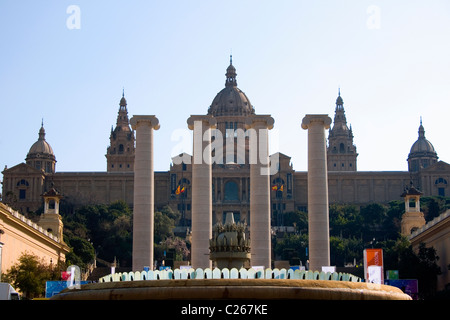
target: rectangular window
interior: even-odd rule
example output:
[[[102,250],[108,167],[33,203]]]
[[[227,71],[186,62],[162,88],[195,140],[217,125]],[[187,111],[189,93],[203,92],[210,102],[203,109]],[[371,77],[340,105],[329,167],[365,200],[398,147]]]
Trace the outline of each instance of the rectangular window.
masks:
[[[238,127],[238,123],[236,122],[225,122],[225,137],[227,138],[229,137],[228,130],[233,130],[233,135],[236,139],[237,136],[237,132],[236,130]]]
[[[445,197],[445,188],[438,188],[438,195],[444,197]]]
[[[20,189],[19,192],[19,199],[21,200],[25,200],[26,198],[26,190],[24,189]]]

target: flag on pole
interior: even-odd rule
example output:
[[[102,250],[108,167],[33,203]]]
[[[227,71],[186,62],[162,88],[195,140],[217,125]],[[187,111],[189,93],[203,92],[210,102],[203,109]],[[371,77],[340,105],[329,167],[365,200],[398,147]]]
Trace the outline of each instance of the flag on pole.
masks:
[[[181,189],[181,185],[179,185],[176,190],[175,193],[177,195],[178,195],[185,192],[185,188],[184,185]]]

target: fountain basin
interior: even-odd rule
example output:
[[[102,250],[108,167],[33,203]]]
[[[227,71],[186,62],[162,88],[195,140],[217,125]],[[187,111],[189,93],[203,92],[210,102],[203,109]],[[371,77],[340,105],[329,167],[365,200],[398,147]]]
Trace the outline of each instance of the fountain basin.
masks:
[[[411,300],[410,296],[404,293],[398,288],[392,286],[359,282],[324,280],[271,279],[183,279],[185,280],[131,281],[96,283],[81,285],[79,289],[65,289],[50,300],[229,300],[247,300],[251,299],[272,300]]]

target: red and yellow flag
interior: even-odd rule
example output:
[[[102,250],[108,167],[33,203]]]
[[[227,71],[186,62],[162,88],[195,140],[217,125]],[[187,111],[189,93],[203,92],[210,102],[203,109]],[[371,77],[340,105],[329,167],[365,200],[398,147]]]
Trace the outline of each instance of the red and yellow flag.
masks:
[[[177,195],[178,195],[185,192],[185,188],[184,185],[181,189],[181,185],[179,185],[176,190],[175,193]]]

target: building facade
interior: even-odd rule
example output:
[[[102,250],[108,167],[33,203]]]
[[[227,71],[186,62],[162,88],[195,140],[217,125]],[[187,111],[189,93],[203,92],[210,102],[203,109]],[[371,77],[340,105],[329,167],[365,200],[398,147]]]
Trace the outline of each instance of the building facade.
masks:
[[[415,230],[408,236],[414,250],[419,251],[420,244],[424,243],[428,247],[432,247],[436,250],[436,254],[439,258],[437,263],[442,273],[437,276],[437,291],[448,289],[450,282],[450,270],[448,267],[450,263],[450,210],[448,210],[421,227]]]
[[[116,126],[111,129],[109,146],[106,152],[107,171],[103,172],[57,172],[56,167],[56,157],[45,137],[44,125],[40,128],[37,141],[30,149],[24,162],[3,171],[3,186],[2,201],[23,213],[39,209],[43,204],[41,195],[53,186],[64,195],[64,201],[77,206],[86,204],[109,203],[124,199],[131,207],[133,203],[135,137],[130,125],[126,100],[124,94],[120,100]],[[427,196],[449,196],[450,165],[439,160],[432,144],[425,138],[425,131],[421,120],[418,139],[413,145],[407,158],[408,171],[357,171],[357,149],[353,142],[353,131],[347,124],[343,99],[339,93],[335,107],[333,124],[329,130],[327,152],[329,203],[364,205],[370,203],[387,203],[393,200],[400,200],[405,187],[412,183]],[[246,129],[246,120],[255,114],[255,110],[248,97],[237,85],[236,70],[231,60],[226,72],[225,86],[214,98],[206,114],[216,119],[218,128],[222,134],[225,147],[235,146],[221,156],[214,154],[215,161],[212,165],[212,179],[213,223],[224,220],[227,212],[233,212],[235,221],[250,224],[250,194],[251,190],[248,136],[241,136]],[[181,154],[172,162],[168,171],[154,173],[156,210],[168,205],[182,214],[181,226],[189,227],[191,219],[191,205],[192,155]],[[298,210],[307,211],[307,171],[295,171],[288,155],[278,153],[270,157],[279,161],[277,172],[271,176],[271,200],[272,226],[283,226],[279,213]]]
[[[0,275],[7,272],[11,267],[17,263],[21,255],[25,253],[32,254],[36,256],[46,264],[51,265],[56,265],[60,262],[64,262],[66,254],[70,253],[70,248],[63,242],[63,225],[58,210],[59,202],[59,195],[51,188],[44,198],[46,204],[44,212],[41,218],[37,223],[32,221],[3,203],[0,203]]]

